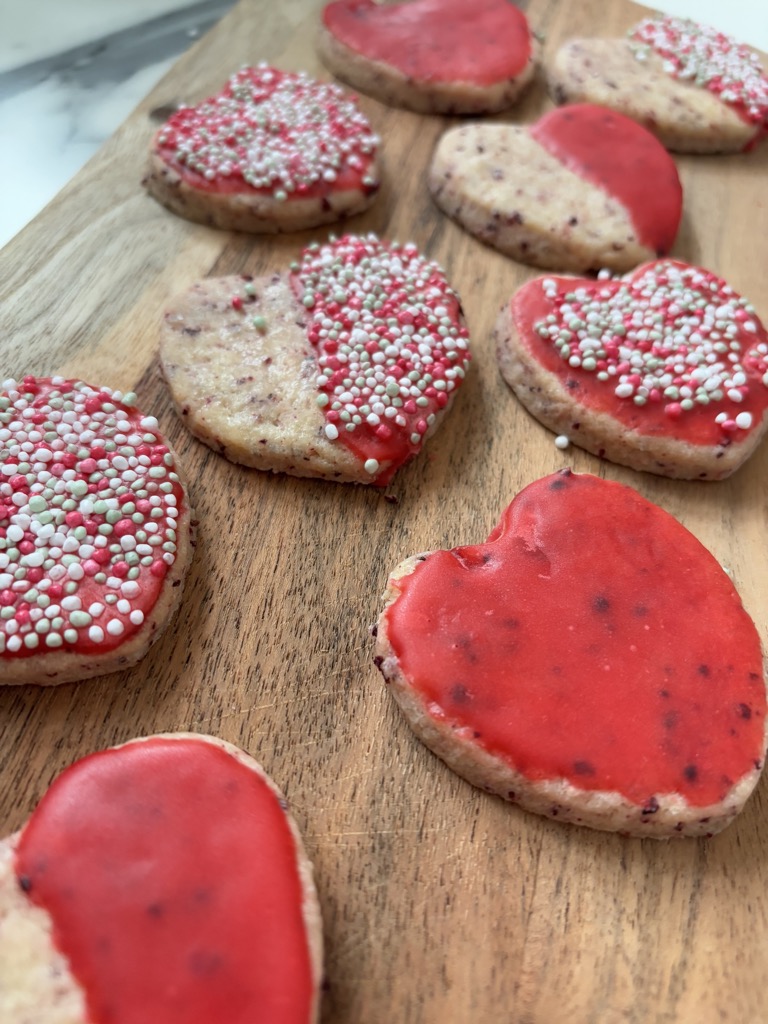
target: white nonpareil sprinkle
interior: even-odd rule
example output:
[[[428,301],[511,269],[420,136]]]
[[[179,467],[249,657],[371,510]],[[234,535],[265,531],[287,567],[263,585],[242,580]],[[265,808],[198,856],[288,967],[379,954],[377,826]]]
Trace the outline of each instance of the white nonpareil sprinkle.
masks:
[[[672,76],[708,89],[730,105],[737,107],[749,122],[760,125],[768,125],[768,82],[758,57],[746,46],[713,28],[685,18],[664,17],[659,19],[645,19],[629,32],[630,43],[637,59],[646,59],[649,48],[663,58],[665,70]]]
[[[568,436],[564,435],[558,435],[554,441],[555,446],[560,450],[564,450],[568,448],[570,444],[570,440]]]

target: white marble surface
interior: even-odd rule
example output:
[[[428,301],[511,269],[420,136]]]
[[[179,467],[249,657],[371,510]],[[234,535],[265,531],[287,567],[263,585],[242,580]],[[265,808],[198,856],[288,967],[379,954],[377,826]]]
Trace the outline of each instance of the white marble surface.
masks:
[[[0,186],[5,201],[0,205],[0,247],[34,217],[91,156],[191,42],[233,4],[232,0],[61,0],[0,0]],[[764,51],[768,51],[768,0],[664,0],[657,6],[665,12],[705,21]]]

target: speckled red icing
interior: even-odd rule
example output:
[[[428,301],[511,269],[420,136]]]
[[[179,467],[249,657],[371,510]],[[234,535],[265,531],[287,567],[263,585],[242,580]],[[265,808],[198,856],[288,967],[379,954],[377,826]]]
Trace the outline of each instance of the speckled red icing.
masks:
[[[66,651],[99,653],[112,650],[138,631],[156,602],[165,577],[176,558],[176,527],[185,499],[173,457],[158,430],[157,420],[136,410],[134,396],[62,378],[28,378],[5,381],[0,394],[0,659],[7,659]]]
[[[708,89],[736,111],[746,121],[768,131],[768,82],[757,55],[746,46],[711,27],[683,18],[665,17],[657,19],[645,19],[631,30],[629,36],[636,59],[643,60],[651,50],[663,58],[665,71],[674,77]]]
[[[551,111],[530,127],[531,134],[547,151],[580,177],[596,185],[620,202],[628,212],[640,243],[660,256],[667,254],[674,243],[682,212],[682,189],[674,160],[652,134],[634,121],[608,109],[591,104],[571,104]]]
[[[89,1024],[310,1024],[313,989],[295,842],[276,793],[255,773],[219,747],[201,740],[156,737],[92,755],[72,765],[52,784],[22,833],[14,865],[19,883],[34,904],[45,909],[53,920],[54,938],[85,994]]]
[[[324,409],[327,439],[346,445],[364,464],[376,484],[385,485],[398,467],[420,450],[428,431],[462,381],[469,362],[468,336],[457,297],[437,264],[424,258],[413,244],[388,243],[370,235],[366,237],[348,236],[309,246],[292,270],[292,287],[309,314],[308,338],[318,351],[318,404]]]
[[[512,299],[512,314],[517,331],[526,348],[544,367],[560,377],[574,399],[595,410],[607,412],[631,429],[650,435],[669,434],[693,444],[718,445],[730,438],[739,440],[760,426],[768,408],[768,337],[752,306],[723,280],[709,271],[670,260],[652,262],[621,278],[596,280],[561,277],[537,278],[521,288]]]
[[[566,471],[535,482],[518,494],[485,544],[432,553],[409,575],[393,583],[399,594],[385,613],[389,639],[403,671],[434,719],[450,724],[533,781],[562,778],[583,790],[615,791],[652,814],[660,794],[680,793],[695,807],[721,802],[736,783],[760,765],[763,751],[766,699],[760,641],[727,574],[701,544],[673,518],[626,486]]]
[[[531,56],[531,34],[524,14],[508,0],[417,0],[411,2],[384,5],[368,0],[338,0],[323,9],[323,25],[343,44],[368,58],[396,68],[409,78],[423,82],[462,82],[485,86],[516,77],[524,70]]]
[[[194,187],[212,192],[260,192],[283,202],[296,198],[314,198],[350,188],[370,192],[380,184],[372,166],[379,140],[351,94],[336,85],[317,82],[304,73],[288,73],[262,64],[254,68],[245,68],[233,75],[221,93],[195,106],[182,106],[157,133],[155,144],[162,157]]]

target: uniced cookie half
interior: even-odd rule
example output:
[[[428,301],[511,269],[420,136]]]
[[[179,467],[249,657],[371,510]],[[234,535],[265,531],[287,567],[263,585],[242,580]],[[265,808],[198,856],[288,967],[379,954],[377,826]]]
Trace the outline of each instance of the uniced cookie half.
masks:
[[[390,576],[376,632],[376,663],[415,734],[452,769],[476,786],[553,819],[641,837],[709,835],[721,830],[739,813],[759,779],[765,757],[766,695],[760,639],[730,580],[716,559],[674,518],[626,486],[566,470],[530,484],[511,502],[486,542],[407,558]]]
[[[437,205],[471,234],[518,261],[540,267],[581,272],[606,268],[622,271],[670,251],[676,236],[682,212],[682,189],[674,162],[659,141],[634,121],[601,107],[583,103],[551,111],[531,126],[474,123],[451,129],[441,137],[429,170],[429,188]]]
[[[645,125],[671,150],[694,153],[732,153],[751,148],[768,129],[768,82],[758,56],[746,46],[711,27],[687,19],[664,17],[645,19],[628,32],[627,38],[582,38],[569,40],[558,50],[548,70],[548,85],[553,98],[560,103],[587,102],[605,105]]]
[[[191,511],[175,455],[160,432],[157,419],[138,410],[135,396],[61,377],[44,378],[28,377],[5,381],[0,392],[0,685],[29,683],[47,686],[108,673],[136,664],[161,633],[179,603],[193,548]]]
[[[643,266],[622,278],[593,280],[563,277],[536,278],[520,288],[501,311],[494,331],[501,374],[526,408],[544,425],[594,454],[636,469],[682,479],[720,480],[734,472],[756,449],[768,429],[768,337],[751,304],[711,271],[665,259]]]
[[[468,335],[458,298],[438,265],[422,256],[414,245],[384,242],[373,236],[348,236],[309,246],[289,273],[254,279],[231,277],[201,281],[171,304],[162,327],[160,360],[174,403],[189,431],[232,462],[260,469],[337,481],[386,485],[399,467],[419,452],[445,415],[469,365]]]
[[[534,41],[524,13],[507,0],[475,0],[470,5],[462,0],[420,0],[382,5],[370,0],[336,0],[324,7],[317,38],[318,53],[326,66],[343,81],[385,103],[423,113],[476,114],[497,112],[512,106],[533,78],[535,67]]]
[[[22,830],[0,843],[0,1019],[19,1024],[91,1024],[95,1021],[202,1024],[225,1020],[231,1024],[313,1024],[317,1020],[322,962],[321,920],[311,866],[283,796],[256,761],[229,743],[204,735],[168,734],[141,739],[85,757],[66,769],[53,783]]]
[[[296,231],[339,220],[365,210],[375,198],[380,182],[378,151],[379,140],[357,104],[356,98],[337,85],[315,81],[305,73],[290,73],[263,64],[234,73],[220,93],[194,106],[181,106],[157,132],[152,143],[148,169],[142,182],[150,194],[171,211],[187,219],[223,229],[260,233]]]

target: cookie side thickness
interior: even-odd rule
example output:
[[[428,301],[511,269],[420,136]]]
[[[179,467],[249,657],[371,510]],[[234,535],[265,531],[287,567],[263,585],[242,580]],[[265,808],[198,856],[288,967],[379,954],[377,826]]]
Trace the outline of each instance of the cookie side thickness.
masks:
[[[433,199],[442,210],[480,240],[519,261],[536,267],[575,271],[596,270],[605,267],[621,272],[655,257],[654,251],[639,241],[629,213],[619,201],[581,177],[544,149],[524,127],[473,124],[451,129],[439,140],[430,167],[428,182]]]
[[[636,60],[627,39],[575,39],[563,44],[554,56],[547,74],[549,92],[557,103],[595,103],[615,110],[645,126],[670,150],[685,153],[736,153],[750,147],[756,137],[756,130],[714,95],[690,82],[673,79],[664,71],[662,58],[652,52],[641,62]]]
[[[768,340],[751,307],[714,274],[673,261],[659,261],[638,269],[621,281],[594,282],[568,278],[540,278],[525,284],[500,312],[494,332],[501,374],[526,408],[546,426],[594,454],[635,469],[681,479],[720,480],[732,474],[753,453],[768,431],[768,393],[764,377]],[[679,308],[677,314],[666,313],[664,336],[654,343],[636,340],[645,315],[662,316],[669,285]],[[585,332],[587,322],[576,328],[583,314],[593,319],[596,336],[575,360],[569,356],[576,330]],[[572,328],[554,318],[557,305],[545,297],[545,286],[558,296],[570,295],[567,318]],[[687,329],[702,340],[690,343],[675,329],[675,316],[694,316]],[[722,318],[719,332],[701,296],[709,293]],[[647,280],[656,300],[652,311],[638,301]],[[711,367],[710,377],[695,379],[690,372],[705,366]],[[634,300],[625,285],[638,281]],[[591,299],[605,295],[605,304],[589,304]],[[560,330],[573,340],[560,343]],[[725,352],[737,362],[723,363]],[[693,281],[703,292],[687,289]]]
[[[324,64],[340,79],[385,103],[423,113],[466,114],[494,113],[513,105],[532,79],[535,72],[534,42],[523,13],[504,0],[485,0],[472,6],[471,15],[465,4],[451,0],[417,0],[411,3],[382,6],[357,0],[340,0],[325,6],[315,44]]]
[[[698,542],[670,517],[624,487],[560,473],[530,486],[515,499],[486,544],[417,556],[402,563],[391,576],[377,630],[376,662],[412,727],[422,741],[468,781],[532,811],[566,821],[643,837],[713,834],[727,825],[743,806],[759,778],[765,749],[765,690],[759,639],[724,573]],[[578,610],[581,585],[567,585],[568,602],[558,603],[557,627],[539,619],[541,593],[531,589],[548,563],[553,576],[560,573],[551,531],[534,509],[545,488],[559,494],[572,485],[602,492],[589,501],[589,516],[602,518],[603,504],[616,505],[616,493],[629,492],[635,509],[644,508],[656,532],[670,530],[681,545],[681,572],[691,551],[701,560],[696,568],[716,584],[723,610],[747,645],[739,654],[739,665],[748,666],[734,708],[730,704],[738,687],[712,701],[710,729],[705,730],[695,694],[700,685],[725,675],[713,661],[706,662],[712,678],[697,669],[696,655],[708,626],[702,625],[686,661],[694,675],[683,680],[679,635],[669,651],[678,668],[678,679],[655,675],[660,659],[654,644],[671,645],[658,630],[657,607],[668,599],[652,594],[645,611],[656,640],[643,640],[644,631],[630,630],[624,654],[632,666],[619,665],[616,673],[590,672],[587,636],[577,630],[568,641],[570,655],[563,651],[562,633]],[[499,587],[503,607],[486,602],[487,589],[467,590],[480,576],[497,573],[505,535],[514,534],[520,552],[508,583]],[[614,570],[594,585],[601,602],[587,613],[609,620],[617,603],[615,574],[624,575],[626,564],[616,560],[612,537],[599,542]],[[540,644],[541,658],[560,659],[562,677],[542,672],[531,658],[530,644]],[[509,681],[488,682],[487,650],[497,650]],[[689,758],[677,789],[667,783],[678,774],[665,745],[674,740],[680,759]],[[588,534],[570,519],[575,557]],[[452,607],[457,574],[465,577],[461,609]],[[473,677],[462,637],[483,662]],[[516,753],[498,737],[506,728],[517,734]],[[429,617],[414,604],[419,593],[431,595]],[[724,733],[732,720],[743,748],[738,750]],[[615,754],[604,739],[629,730]],[[532,694],[529,710],[516,705],[514,686],[521,695]],[[721,785],[715,774],[729,763],[735,774]],[[641,548],[655,558],[654,543],[646,533]],[[528,558],[535,563],[532,581],[520,565]],[[482,635],[497,630],[496,642]],[[614,536],[626,527],[612,526]],[[619,697],[607,696],[618,686]]]
[[[306,1024],[317,1020],[322,961],[321,924],[311,865],[280,791],[253,759],[224,741],[193,734],[169,734],[137,740],[79,761],[55,781],[25,828],[11,843],[17,848],[15,868],[23,885],[14,879],[16,903],[24,888],[27,908],[18,911],[22,921],[48,916],[37,904],[53,900],[46,950],[30,950],[30,963],[58,962],[50,928],[66,948],[89,1005],[89,1013],[61,1018],[61,1024],[97,1024],[109,1009],[120,1024],[146,1019],[146,1005],[152,1006],[152,1021],[169,1023],[217,1020],[221,1011],[229,1021],[250,1024],[257,1008],[273,1024]],[[283,857],[285,865],[266,869],[289,880],[289,900],[275,900],[285,887],[276,877],[257,917],[270,920],[269,936],[239,942],[247,913],[239,906],[252,900],[251,867],[231,882],[229,869],[210,879],[198,877],[198,866],[190,862],[180,873],[162,864],[154,834],[158,822],[143,814],[140,803],[126,807],[124,786],[127,779],[140,783],[149,801],[168,799],[170,816],[185,818],[184,804],[172,795],[190,784],[197,788],[186,804],[194,810],[218,786],[226,785],[209,818],[215,818],[221,804],[231,809],[245,800],[251,808],[247,818],[227,825],[220,817],[216,841],[198,837],[194,845],[197,859],[221,856],[215,852],[221,834],[243,833],[228,849],[237,853],[232,868],[261,862],[266,841],[270,858]],[[115,837],[119,856],[129,849],[145,867],[132,875],[129,862],[122,874],[135,885],[119,887],[110,900],[115,921],[115,959],[88,953],[88,921],[102,929],[98,894],[92,911],[93,887],[112,886],[108,870],[101,871],[98,862]],[[59,882],[37,872],[36,859],[62,853],[69,842],[71,866],[55,861],[55,873],[72,876],[68,885],[77,893],[87,887],[88,900],[60,903],[54,889]],[[263,991],[280,972],[262,967],[281,955],[281,930],[293,932],[294,952],[285,958],[290,976],[283,993]],[[193,904],[201,926],[195,928],[185,903],[185,886],[194,884],[206,891],[213,888],[212,898]],[[75,792],[95,802],[92,814],[88,808],[65,814],[60,802]],[[14,998],[31,1014],[48,1006],[33,990],[24,996],[23,989]],[[129,948],[129,961],[148,960],[140,976],[121,967],[121,957],[143,931],[138,948]],[[89,819],[103,809],[103,838],[89,834]],[[94,854],[88,883],[82,882],[77,866]],[[243,848],[248,828],[259,830],[263,842]],[[164,841],[189,861],[188,853],[169,835]],[[260,979],[246,963],[255,958],[262,970]],[[195,766],[209,768],[203,788]],[[266,942],[268,949],[262,956],[252,950]],[[245,766],[253,775],[240,774],[234,763]],[[80,984],[71,977],[76,993],[83,997]],[[178,826],[189,832],[191,820]],[[152,954],[159,942],[163,955]],[[145,915],[142,899],[151,906]],[[7,930],[6,940],[18,938]],[[179,983],[169,987],[175,973]],[[12,997],[7,989],[0,998]]]
[[[278,274],[251,282],[241,278],[212,279],[197,285],[167,313],[161,344],[161,362],[176,406],[191,431],[230,460],[257,468],[338,481],[386,485],[398,467],[416,455],[449,409],[469,362],[467,332],[457,297],[436,264],[421,257],[413,244],[382,243],[374,237],[347,236],[307,248],[287,279]]]
[[[155,135],[144,185],[151,195],[173,212],[194,221],[224,229],[257,232],[297,231],[327,223],[364,211],[375,198],[380,184],[379,141],[352,96],[337,86],[314,81],[304,73],[294,74],[261,65],[236,72],[219,94],[193,107],[181,107]]]
[[[31,378],[6,382],[0,401],[2,479],[0,483],[0,683],[54,685],[115,671],[136,663],[158,637],[178,605],[193,548],[193,526],[187,493],[178,475],[178,460],[158,430],[157,420],[138,411],[133,404],[135,397],[61,378]]]

